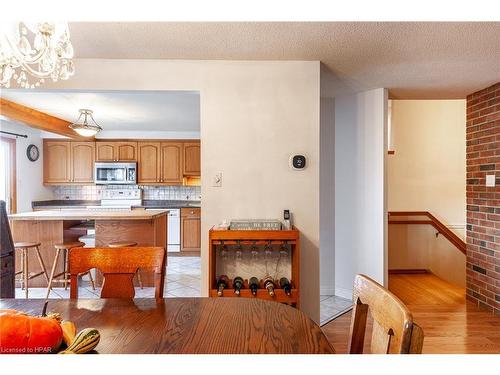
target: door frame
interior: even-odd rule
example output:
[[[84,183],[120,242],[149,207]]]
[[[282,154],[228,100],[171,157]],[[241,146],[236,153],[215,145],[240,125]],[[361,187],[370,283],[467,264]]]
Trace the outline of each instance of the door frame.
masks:
[[[17,213],[17,191],[16,168],[16,138],[11,138],[0,136],[0,142],[4,142],[9,144],[10,154],[9,161],[10,161],[9,192],[9,202],[10,214]]]

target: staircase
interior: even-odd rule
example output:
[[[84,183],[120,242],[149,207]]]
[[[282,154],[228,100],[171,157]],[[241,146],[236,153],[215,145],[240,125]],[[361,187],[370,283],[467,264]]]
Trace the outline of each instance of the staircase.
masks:
[[[390,211],[389,216],[389,273],[432,273],[445,280],[459,287],[465,287],[466,251],[466,243],[446,225],[428,211]]]

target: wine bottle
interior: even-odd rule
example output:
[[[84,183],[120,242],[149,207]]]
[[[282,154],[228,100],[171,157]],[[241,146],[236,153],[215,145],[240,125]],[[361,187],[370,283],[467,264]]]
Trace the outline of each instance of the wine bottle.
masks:
[[[275,293],[274,292],[274,283],[273,279],[269,276],[267,276],[264,280],[263,282],[265,290],[266,288],[268,292],[268,294],[272,297],[273,297]]]
[[[255,296],[257,295],[257,291],[259,288],[259,279],[256,277],[251,277],[249,281],[249,287],[251,290],[252,295]]]
[[[226,275],[222,275],[218,277],[217,282],[217,292],[218,296],[222,296],[223,295],[223,291],[228,285],[228,278]]]
[[[291,285],[289,281],[286,277],[282,277],[279,282],[280,284],[280,286],[284,291],[287,296],[290,296],[291,294]]]
[[[240,277],[238,276],[233,279],[233,283],[234,293],[235,294],[239,296],[240,294],[240,290],[243,288],[244,284],[244,280]]]

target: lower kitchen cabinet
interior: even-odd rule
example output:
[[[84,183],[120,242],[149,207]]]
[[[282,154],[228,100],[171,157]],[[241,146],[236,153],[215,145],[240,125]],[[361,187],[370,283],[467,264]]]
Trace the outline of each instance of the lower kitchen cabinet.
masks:
[[[201,208],[181,208],[181,251],[201,251]]]

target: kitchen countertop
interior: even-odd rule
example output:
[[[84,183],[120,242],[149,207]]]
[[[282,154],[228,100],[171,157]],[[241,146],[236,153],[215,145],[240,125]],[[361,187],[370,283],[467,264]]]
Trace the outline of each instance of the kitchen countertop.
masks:
[[[98,200],[48,200],[44,201],[32,201],[32,209],[59,209],[76,207],[99,206],[101,202]],[[196,200],[143,200],[142,205],[132,206],[135,208],[173,209],[177,209],[187,207],[201,207],[201,202]]]
[[[169,208],[174,209],[196,207],[201,207],[201,202],[193,200],[143,200],[143,204],[139,206],[132,206],[139,208]]]
[[[117,211],[101,210],[74,209],[76,210],[68,210],[56,211],[52,210],[31,212],[21,213],[9,215],[9,220],[150,220],[167,214],[168,210],[161,209],[147,210],[121,210]]]

